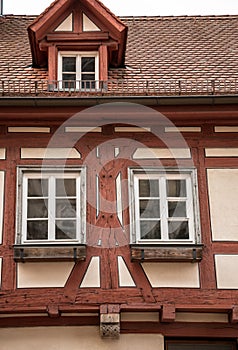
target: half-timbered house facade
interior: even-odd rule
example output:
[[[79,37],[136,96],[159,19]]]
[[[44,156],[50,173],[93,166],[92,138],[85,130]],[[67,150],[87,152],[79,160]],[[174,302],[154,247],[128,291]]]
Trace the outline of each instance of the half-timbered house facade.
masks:
[[[0,277],[0,341],[2,350],[41,349],[115,349],[182,350],[233,350],[237,348],[238,328],[238,186],[238,43],[237,38],[238,16],[117,17],[98,0],[56,0],[39,16],[0,15]]]

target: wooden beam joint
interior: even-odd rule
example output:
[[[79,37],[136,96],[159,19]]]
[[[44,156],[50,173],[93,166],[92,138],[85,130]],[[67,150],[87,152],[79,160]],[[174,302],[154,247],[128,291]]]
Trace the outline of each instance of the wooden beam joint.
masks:
[[[167,305],[166,304],[162,306],[161,313],[161,322],[173,322],[175,321],[175,317],[176,313],[175,305],[171,304]]]

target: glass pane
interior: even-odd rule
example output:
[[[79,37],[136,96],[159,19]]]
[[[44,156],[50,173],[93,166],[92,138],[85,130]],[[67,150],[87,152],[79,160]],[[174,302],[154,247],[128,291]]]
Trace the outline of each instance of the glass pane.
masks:
[[[62,71],[65,72],[76,72],[76,57],[63,57],[62,60]]]
[[[62,80],[65,81],[70,81],[71,79],[71,82],[73,85],[76,79],[76,74],[62,74]]]
[[[48,200],[44,199],[30,199],[28,200],[27,217],[30,218],[47,218],[48,216]]]
[[[186,180],[167,180],[167,196],[170,197],[186,197]]]
[[[81,71],[84,72],[95,72],[95,57],[82,57],[81,62]]]
[[[139,180],[139,196],[142,197],[159,197],[159,181],[157,180]]]
[[[46,179],[28,179],[28,196],[31,197],[41,197],[48,196],[48,180]]]
[[[34,221],[28,221],[27,224],[27,240],[44,240],[48,239],[48,221],[46,220],[38,220]]]
[[[75,218],[76,216],[76,200],[61,199],[57,199],[56,202],[56,217],[59,218]]]
[[[74,220],[57,220],[56,223],[56,239],[75,239],[76,237],[76,221]]]
[[[168,216],[171,217],[186,217],[186,202],[184,201],[179,202],[177,201],[169,201],[168,204]]]
[[[170,221],[168,223],[169,239],[189,239],[189,235],[188,222],[186,221]]]
[[[158,200],[140,200],[140,216],[143,218],[160,218],[160,201]]]
[[[76,180],[74,179],[56,179],[56,196],[59,197],[75,197],[76,195]]]
[[[141,221],[140,224],[141,239],[160,239],[161,237],[161,235],[160,222],[156,221]]]

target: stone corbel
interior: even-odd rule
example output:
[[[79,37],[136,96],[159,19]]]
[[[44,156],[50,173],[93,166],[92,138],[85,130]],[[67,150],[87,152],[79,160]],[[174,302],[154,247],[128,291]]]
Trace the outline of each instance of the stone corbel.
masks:
[[[120,313],[115,313],[111,312],[106,308],[108,310],[101,310],[100,319],[100,334],[102,338],[113,339],[118,339],[120,335]]]

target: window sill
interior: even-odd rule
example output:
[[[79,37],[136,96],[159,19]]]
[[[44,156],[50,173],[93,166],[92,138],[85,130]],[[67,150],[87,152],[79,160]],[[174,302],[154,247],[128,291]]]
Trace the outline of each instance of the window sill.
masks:
[[[62,245],[56,244],[43,244],[41,245],[33,244],[29,245],[14,245],[14,258],[15,262],[34,262],[45,261],[43,262],[50,261],[78,261],[86,259],[86,246],[82,244],[66,244]]]
[[[198,262],[202,260],[202,256],[203,244],[181,244],[183,245],[177,244],[156,244],[150,245],[146,244],[130,244],[131,256],[131,260],[139,262]]]

